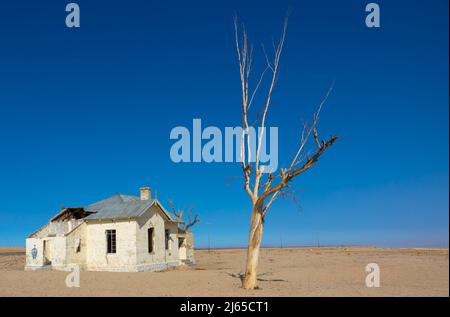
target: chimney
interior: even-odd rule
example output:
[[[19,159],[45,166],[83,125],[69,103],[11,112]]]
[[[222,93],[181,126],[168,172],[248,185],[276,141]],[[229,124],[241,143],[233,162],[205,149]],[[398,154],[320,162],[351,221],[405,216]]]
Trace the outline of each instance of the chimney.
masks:
[[[140,190],[140,200],[150,200],[151,198],[151,191],[150,187],[141,187]]]

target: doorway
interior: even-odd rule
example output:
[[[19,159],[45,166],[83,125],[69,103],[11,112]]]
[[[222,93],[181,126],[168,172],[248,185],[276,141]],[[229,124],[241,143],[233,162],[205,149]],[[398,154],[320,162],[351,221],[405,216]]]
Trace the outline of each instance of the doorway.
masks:
[[[51,265],[51,240],[44,240],[43,243],[43,251],[44,261],[44,265]]]
[[[183,261],[187,259],[186,243],[186,239],[181,237],[179,237],[179,259]]]

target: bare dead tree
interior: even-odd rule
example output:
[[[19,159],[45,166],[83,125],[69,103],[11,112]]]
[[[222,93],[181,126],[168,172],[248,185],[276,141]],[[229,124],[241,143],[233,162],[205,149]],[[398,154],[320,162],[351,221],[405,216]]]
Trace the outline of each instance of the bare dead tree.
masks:
[[[236,17],[234,21],[236,46],[239,65],[242,97],[242,121],[241,152],[241,162],[244,178],[244,188],[250,198],[252,205],[252,210],[246,261],[245,274],[242,280],[242,287],[246,289],[253,289],[257,287],[257,268],[264,223],[269,208],[276,199],[291,189],[290,182],[296,177],[309,169],[316,164],[319,158],[339,137],[333,135],[328,139],[320,139],[317,127],[321,111],[333,88],[333,83],[316,110],[312,115],[312,120],[310,124],[306,122],[303,127],[299,146],[289,167],[280,169],[278,173],[264,173],[264,165],[260,165],[260,158],[261,146],[268,113],[271,103],[272,96],[279,74],[280,59],[283,51],[289,19],[285,19],[278,45],[273,44],[273,57],[270,58],[263,46],[266,66],[261,73],[254,89],[250,92],[250,77],[252,70],[252,47],[249,47],[247,35],[245,29],[240,34]],[[256,158],[251,157],[252,153],[249,130],[252,125],[249,124],[249,111],[266,73],[270,74],[270,80],[259,117],[254,121],[260,124],[261,130],[256,143]],[[311,134],[314,140],[315,149],[307,151]]]
[[[187,230],[200,221],[198,214],[196,214],[192,219],[192,215],[194,208],[191,208],[188,210],[187,217],[186,221],[183,220],[184,211],[181,209],[177,209],[174,204],[172,200],[169,200],[169,205],[171,208],[174,214],[176,214],[183,222],[181,226],[182,230]]]

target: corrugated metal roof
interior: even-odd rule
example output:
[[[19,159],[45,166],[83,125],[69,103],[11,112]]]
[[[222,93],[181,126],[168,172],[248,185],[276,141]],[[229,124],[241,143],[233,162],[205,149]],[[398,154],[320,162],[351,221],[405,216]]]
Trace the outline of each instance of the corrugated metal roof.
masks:
[[[84,207],[84,210],[88,212],[93,212],[94,213],[84,218],[85,220],[104,219],[110,219],[133,218],[140,216],[154,204],[157,204],[163,211],[169,219],[170,221],[177,222],[182,222],[176,215],[167,211],[156,199],[144,201],[139,198],[140,197],[134,196],[117,194],[108,198]]]

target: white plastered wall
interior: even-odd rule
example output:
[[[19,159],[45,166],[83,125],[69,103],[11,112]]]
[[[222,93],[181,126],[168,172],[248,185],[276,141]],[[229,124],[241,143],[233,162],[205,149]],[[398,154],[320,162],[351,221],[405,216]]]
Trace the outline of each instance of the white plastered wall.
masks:
[[[25,269],[30,270],[42,268],[44,266],[43,245],[43,240],[38,238],[30,238],[26,239],[26,264]],[[36,258],[34,260],[32,256],[32,250],[35,248],[37,252],[36,254]]]
[[[85,223],[83,223],[72,231],[67,234],[66,239],[66,264],[68,265],[75,264],[79,265],[82,270],[86,267],[87,242],[86,235],[87,227]],[[79,251],[77,248],[79,244]]]
[[[137,227],[136,231],[137,235],[136,239],[137,243],[137,255],[138,265],[145,267],[145,265],[154,264],[160,264],[161,269],[166,263],[169,266],[179,265],[178,242],[177,234],[178,232],[177,224],[169,222],[162,210],[154,204],[149,210],[140,217],[136,223]],[[148,253],[148,228],[154,228],[153,239],[153,253]],[[169,250],[165,249],[165,229],[169,229]]]
[[[137,263],[136,248],[136,222],[133,220],[126,220],[124,221],[88,221],[86,228],[87,249],[86,256],[86,269],[91,270],[122,271],[133,271]],[[108,254],[107,253],[106,230],[116,230],[116,253]]]

